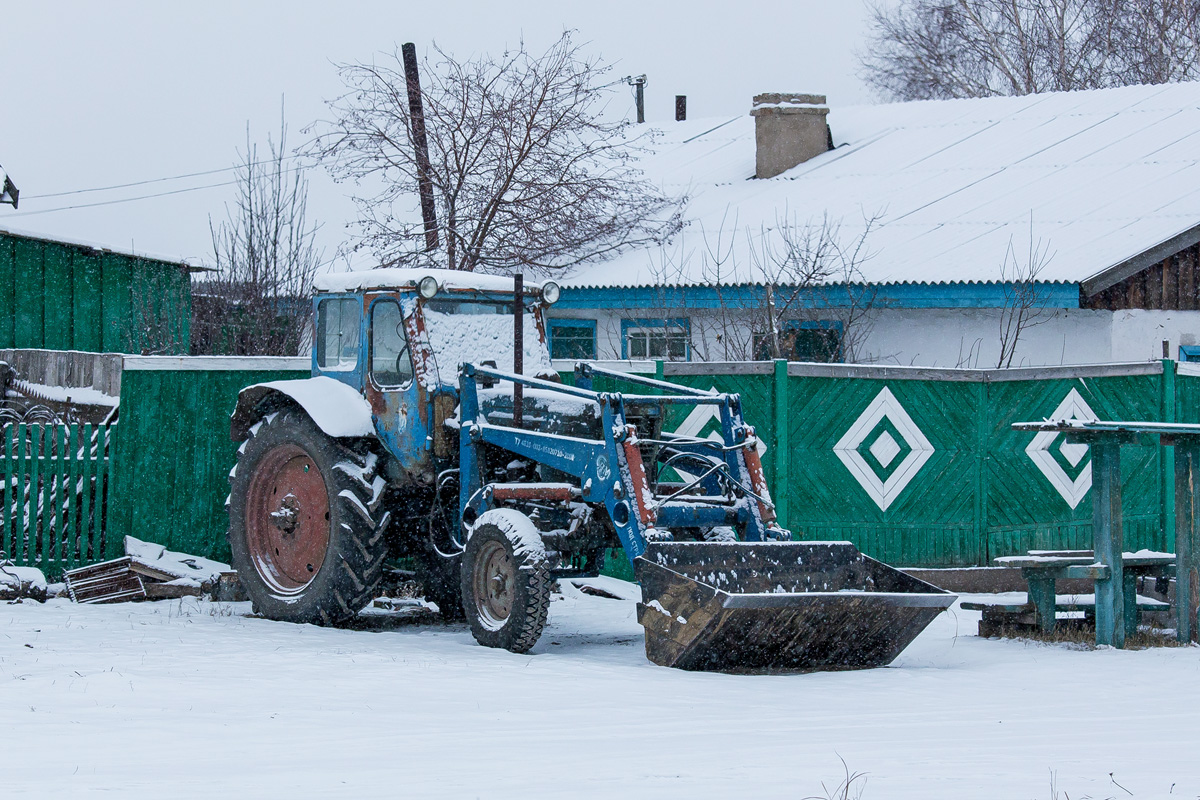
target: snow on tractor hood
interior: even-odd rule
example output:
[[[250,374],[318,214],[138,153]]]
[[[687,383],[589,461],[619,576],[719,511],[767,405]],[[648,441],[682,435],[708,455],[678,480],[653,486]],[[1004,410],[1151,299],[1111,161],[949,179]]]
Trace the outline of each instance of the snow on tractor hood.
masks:
[[[489,315],[468,315],[443,313],[427,308],[424,313],[425,329],[431,349],[434,369],[426,365],[424,372],[427,384],[432,382],[433,376],[438,376],[442,385],[458,386],[458,369],[465,363],[480,365],[483,361],[494,361],[498,370],[509,372],[513,371],[515,342],[512,316],[499,314]],[[535,318],[527,312],[523,320],[523,374],[533,376],[554,374],[554,370],[546,344],[542,340]],[[435,385],[427,385],[427,389],[435,389]]]
[[[262,401],[274,393],[291,399],[303,409],[325,434],[335,438],[376,436],[369,403],[354,388],[328,377],[321,376],[304,379],[272,381],[249,386],[240,391],[236,409],[231,419],[231,436],[235,442],[244,439],[249,428],[259,417],[258,409]]]
[[[437,280],[440,289],[485,291],[512,294],[514,290],[514,282],[512,277],[480,274],[455,270],[404,268],[380,268],[319,275],[314,280],[315,290],[323,292],[353,292],[374,289],[396,289],[404,287],[415,287],[424,277],[431,276]],[[525,285],[525,291],[534,294],[541,294],[542,283],[528,281]]]

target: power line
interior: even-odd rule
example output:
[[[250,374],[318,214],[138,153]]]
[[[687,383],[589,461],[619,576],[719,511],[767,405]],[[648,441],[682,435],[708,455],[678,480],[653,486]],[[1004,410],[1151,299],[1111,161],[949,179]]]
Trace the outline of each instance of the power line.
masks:
[[[173,190],[146,195],[61,207],[5,214],[4,219],[8,218],[42,214],[68,210],[96,207],[130,202],[208,189],[234,185],[240,181],[233,180],[219,183]]]
[[[72,195],[135,187],[157,183],[215,174],[244,168],[276,163],[274,158],[247,164],[240,164],[222,168],[166,177],[145,180],[123,184],[36,195],[26,195],[27,200],[45,199]],[[282,157],[286,160],[301,158],[298,154]],[[314,165],[301,165],[292,169],[307,169]]]

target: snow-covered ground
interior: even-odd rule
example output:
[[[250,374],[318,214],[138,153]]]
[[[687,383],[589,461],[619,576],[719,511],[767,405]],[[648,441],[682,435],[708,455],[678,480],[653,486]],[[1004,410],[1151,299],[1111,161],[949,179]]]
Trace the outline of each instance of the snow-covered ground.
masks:
[[[844,777],[842,762],[867,778],[854,784],[864,798],[1183,798],[1200,796],[1200,649],[1092,650],[975,637],[978,615],[956,609],[941,616],[889,669],[781,676],[696,675],[647,663],[632,601],[587,596],[570,587],[552,604],[549,628],[531,655],[517,655],[477,646],[464,626],[383,622],[379,629],[327,629],[248,618],[249,607],[189,600],[82,607],[63,600],[0,607],[0,796],[77,797],[644,797],[785,798],[825,797]]]

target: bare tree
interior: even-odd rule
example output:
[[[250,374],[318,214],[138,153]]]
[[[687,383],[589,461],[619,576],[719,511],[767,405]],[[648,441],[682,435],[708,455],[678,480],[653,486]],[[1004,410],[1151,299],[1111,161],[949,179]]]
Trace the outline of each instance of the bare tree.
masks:
[[[614,83],[603,83],[611,68],[598,59],[585,55],[567,32],[543,54],[529,53],[524,44],[498,57],[482,56],[460,61],[434,45],[435,61],[423,60],[422,94],[441,245],[435,252],[425,250],[424,224],[416,211],[417,165],[401,55],[396,52],[383,63],[342,65],[339,72],[350,91],[329,104],[333,119],[310,128],[318,135],[308,152],[326,162],[336,180],[351,180],[366,189],[358,198],[362,246],[374,252],[382,264],[431,265],[463,270],[506,272],[522,268],[550,270],[611,256],[624,249],[664,241],[681,227],[681,200],[673,200],[642,177],[633,164],[648,140],[630,137],[629,123],[604,121],[603,114]]]
[[[1021,336],[1032,327],[1049,321],[1055,315],[1048,303],[1048,297],[1038,281],[1039,275],[1054,257],[1044,240],[1034,238],[1033,222],[1031,218],[1028,243],[1019,253],[1015,242],[1010,238],[1000,270],[1001,281],[1005,288],[1005,304],[1000,314],[998,368],[1011,368]]]
[[[897,4],[877,5],[872,9],[870,44],[860,59],[864,79],[884,96],[900,100],[933,99],[1014,95],[1196,79],[1199,75],[1200,0],[902,0]]]
[[[672,250],[663,247],[653,268],[657,305],[664,309],[679,307],[679,287],[700,284],[714,289],[716,309],[690,312],[687,337],[694,361],[733,361],[793,358],[806,349],[815,361],[857,361],[872,325],[875,290],[863,279],[862,266],[872,255],[867,243],[879,217],[865,218],[862,229],[853,236],[843,235],[842,224],[827,217],[803,223],[783,212],[773,225],[745,231],[725,219],[714,235],[701,229],[701,247],[692,250],[683,236]],[[644,313],[627,310],[629,318]]]
[[[217,274],[193,284],[192,354],[295,355],[302,349],[311,314],[310,296],[312,280],[322,263],[322,253],[314,241],[318,226],[307,219],[307,181],[300,169],[287,166],[286,125],[281,121],[278,142],[268,136],[265,152],[260,160],[258,145],[252,143],[248,126],[246,146],[237,175],[237,199],[219,226],[209,219]]]

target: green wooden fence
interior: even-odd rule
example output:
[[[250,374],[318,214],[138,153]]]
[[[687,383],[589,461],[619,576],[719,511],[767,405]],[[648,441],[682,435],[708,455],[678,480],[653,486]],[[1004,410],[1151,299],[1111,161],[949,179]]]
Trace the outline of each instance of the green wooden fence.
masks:
[[[1011,430],[1012,422],[1073,414],[1111,420],[1191,421],[1200,416],[1200,376],[1193,365],[1166,361],[1137,364],[1004,370],[948,370],[783,363],[665,364],[662,371],[668,380],[742,394],[745,417],[760,430],[769,446],[764,461],[784,523],[803,539],[848,539],[875,558],[909,566],[984,566],[994,558],[1028,549],[1090,548],[1090,459],[1085,449],[1066,445],[1061,436],[1036,436]],[[1171,549],[1167,522],[1173,519],[1172,459],[1168,447],[1132,446],[1125,448],[1122,463],[1127,548]],[[697,429],[695,419],[688,431],[706,435],[711,428]],[[680,413],[669,424],[688,424]]]
[[[112,531],[165,545],[171,549],[228,562],[229,552],[226,540],[227,518],[224,503],[228,493],[228,474],[235,461],[237,445],[229,439],[230,419],[239,391],[246,386],[265,381],[309,376],[308,358],[126,357],[122,374],[120,415],[122,434],[115,451],[110,519]],[[110,541],[109,557],[120,555],[121,539]]]
[[[758,362],[733,364],[675,363],[641,365],[668,380],[741,394],[745,416],[768,445],[763,461],[784,524],[804,539],[848,539],[876,558],[907,566],[985,566],[995,557],[1031,549],[1088,547],[1091,521],[1090,459],[1086,450],[1065,445],[1062,439],[1011,431],[1012,422],[1074,414],[1109,419],[1200,422],[1200,367],[1166,361],[1137,364],[989,371]],[[22,563],[41,564],[53,573],[73,564],[119,555],[124,534],[211,558],[227,560],[225,499],[236,450],[228,435],[228,418],[240,389],[255,382],[308,375],[306,359],[123,357],[119,437],[114,428],[7,426],[2,441],[2,547]],[[1169,447],[1127,446],[1122,459],[1127,547],[1170,550],[1167,521],[1173,520],[1172,456]],[[702,409],[685,408],[669,420],[669,428],[705,437],[718,423]],[[102,434],[104,447],[88,450],[79,443]]]
[[[0,548],[18,565],[39,567],[52,578],[73,567],[101,560],[109,544],[108,509],[111,457],[117,425],[9,424],[0,429]]]

